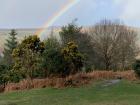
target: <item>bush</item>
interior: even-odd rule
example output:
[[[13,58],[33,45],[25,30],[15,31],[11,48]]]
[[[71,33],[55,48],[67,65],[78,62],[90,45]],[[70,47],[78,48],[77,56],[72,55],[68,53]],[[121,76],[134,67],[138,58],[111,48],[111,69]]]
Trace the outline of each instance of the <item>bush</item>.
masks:
[[[44,70],[45,73],[44,73],[46,77],[51,76],[63,76],[63,77],[67,76],[71,74],[74,74],[80,71],[81,69],[82,71],[83,63],[83,59],[84,61],[82,53],[79,52],[78,47],[74,42],[69,42],[65,47],[61,48],[61,46],[57,39],[55,37],[51,37],[47,39],[45,43],[45,49],[42,56],[42,65],[41,65]]]
[[[34,71],[35,73],[37,69],[38,71],[38,64],[39,66],[41,59],[40,61],[40,57],[42,53],[44,50],[44,43],[40,41],[40,39],[36,36],[28,36],[30,37],[25,37],[23,41],[14,49],[12,55],[13,55],[14,65],[12,69],[15,72],[19,74],[17,75],[22,75],[27,78],[31,79],[34,78]]]
[[[136,62],[134,64],[133,68],[138,77],[140,77],[140,60],[136,60]]]
[[[4,84],[8,82],[7,78],[8,72],[9,69],[10,71],[9,66],[3,65],[4,64],[0,65],[0,84]]]
[[[82,53],[80,51],[79,53],[78,46],[75,42],[69,42],[70,43],[67,43],[66,47],[65,47],[62,49],[62,53],[64,57],[66,64],[65,66],[65,70],[68,71],[68,76],[70,74],[74,74],[82,70],[82,69],[84,62],[84,57]]]
[[[63,57],[61,53],[61,49],[59,41],[53,36],[52,36],[46,40],[45,43],[45,49],[42,55],[42,61],[41,68],[43,68],[44,72],[44,76],[46,77],[54,75],[62,75],[64,71],[64,67],[65,63]]]

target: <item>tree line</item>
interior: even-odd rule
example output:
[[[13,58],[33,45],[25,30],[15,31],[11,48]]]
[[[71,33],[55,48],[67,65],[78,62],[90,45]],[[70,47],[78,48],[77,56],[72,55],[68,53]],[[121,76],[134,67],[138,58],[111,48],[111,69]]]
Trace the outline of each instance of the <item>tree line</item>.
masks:
[[[103,20],[97,24],[84,30],[84,28],[80,27],[73,22],[67,25],[62,27],[59,33],[61,40],[58,40],[57,36],[52,32],[49,38],[48,38],[43,41],[39,40],[41,39],[35,35],[26,37],[20,42],[17,42],[17,35],[16,30],[11,30],[10,36],[5,44],[5,48],[3,52],[4,56],[1,58],[0,65],[0,82],[1,84],[9,82],[18,82],[23,79],[43,78],[50,77],[54,76],[63,77],[80,72],[89,72],[95,70],[111,70],[115,71],[120,70],[131,70],[134,62],[139,50],[137,43],[137,33],[132,29],[120,23],[107,20]]]

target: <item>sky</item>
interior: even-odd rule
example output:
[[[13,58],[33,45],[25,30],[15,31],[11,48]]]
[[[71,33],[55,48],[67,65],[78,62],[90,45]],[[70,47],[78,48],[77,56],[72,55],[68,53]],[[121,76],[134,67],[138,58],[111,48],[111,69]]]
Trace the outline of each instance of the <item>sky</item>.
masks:
[[[77,24],[87,26],[93,25],[99,22],[100,20],[105,19],[116,20],[120,20],[124,23],[130,26],[139,27],[140,27],[140,0],[79,0],[79,2],[74,5],[58,17],[57,18],[51,25],[54,26],[61,26],[65,25],[69,23],[76,18],[78,19]],[[0,28],[40,28],[42,27],[48,22],[50,17],[51,17],[59,11],[63,6],[67,4],[71,1],[74,1],[72,0],[0,0]]]

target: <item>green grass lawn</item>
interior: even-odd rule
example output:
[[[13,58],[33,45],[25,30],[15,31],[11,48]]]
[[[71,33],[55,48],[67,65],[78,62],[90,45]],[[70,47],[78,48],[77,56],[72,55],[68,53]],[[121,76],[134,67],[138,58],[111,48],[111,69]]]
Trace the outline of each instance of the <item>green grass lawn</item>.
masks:
[[[39,89],[35,89],[27,91],[15,92],[8,93],[4,93],[0,95],[0,105],[140,105],[140,84],[132,83],[124,81],[121,81],[120,83],[110,86],[105,87],[101,85],[103,84],[101,83],[96,83],[96,86],[94,83],[91,85],[79,88],[73,88],[59,89],[49,88]]]

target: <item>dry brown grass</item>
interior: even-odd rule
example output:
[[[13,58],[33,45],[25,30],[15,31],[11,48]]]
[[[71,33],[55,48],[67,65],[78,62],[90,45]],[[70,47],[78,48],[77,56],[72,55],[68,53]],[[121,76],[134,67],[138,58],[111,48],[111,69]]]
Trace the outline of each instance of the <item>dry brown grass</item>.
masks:
[[[96,71],[88,73],[87,72],[88,77],[89,77],[95,80],[110,79],[116,79],[121,77],[123,79],[129,80],[133,81],[131,80],[136,80],[137,79],[135,74],[134,71],[130,70],[128,71],[119,71],[115,72],[111,71]]]
[[[77,87],[82,85],[89,84],[92,80],[96,80],[111,79],[121,78],[132,81],[132,80],[136,80],[136,77],[134,72],[132,71],[117,72],[109,71],[93,71],[95,72],[85,73],[80,73],[66,77],[67,78],[55,78],[57,77],[51,78],[41,79],[25,80],[20,81],[22,82],[16,83],[8,83],[5,88],[5,92],[20,90],[22,90],[34,88],[38,88],[53,87],[58,88],[71,87],[75,87],[75,86]]]

